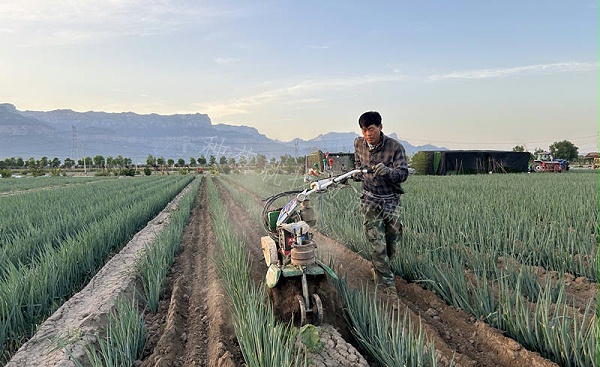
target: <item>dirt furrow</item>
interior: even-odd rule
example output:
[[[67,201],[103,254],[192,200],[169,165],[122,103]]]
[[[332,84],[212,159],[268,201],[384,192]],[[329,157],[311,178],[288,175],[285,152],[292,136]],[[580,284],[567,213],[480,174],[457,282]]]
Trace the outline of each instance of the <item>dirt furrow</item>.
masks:
[[[165,284],[165,297],[161,301],[158,312],[148,317],[149,340],[147,344],[145,357],[136,365],[146,367],[155,366],[238,366],[244,363],[236,341],[230,316],[219,283],[217,270],[213,259],[218,253],[218,246],[212,228],[206,192],[206,184],[203,183],[182,238],[181,250],[174,263]]]

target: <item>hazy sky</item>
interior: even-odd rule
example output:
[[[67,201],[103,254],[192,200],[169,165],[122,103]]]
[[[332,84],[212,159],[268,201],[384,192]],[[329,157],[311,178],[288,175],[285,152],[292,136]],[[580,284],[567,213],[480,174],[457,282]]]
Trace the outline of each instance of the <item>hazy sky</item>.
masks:
[[[0,0],[0,102],[13,104],[20,110],[72,109],[79,112],[94,111],[172,114],[206,112],[214,123],[253,126],[268,137],[288,141],[295,137],[309,139],[326,132],[360,132],[356,121],[363,111],[378,110],[383,115],[384,132],[395,133],[415,146],[429,143],[454,149],[508,149],[521,144],[530,151],[564,139],[572,142],[584,153],[598,150],[599,120],[599,12],[597,0],[385,1],[212,1],[183,0]]]

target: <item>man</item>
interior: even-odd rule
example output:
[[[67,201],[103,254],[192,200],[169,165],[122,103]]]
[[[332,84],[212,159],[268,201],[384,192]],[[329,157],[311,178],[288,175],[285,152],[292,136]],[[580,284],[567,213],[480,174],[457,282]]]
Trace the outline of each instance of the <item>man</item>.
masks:
[[[392,301],[397,301],[398,297],[394,281],[394,275],[390,268],[390,260],[394,255],[396,242],[402,235],[403,226],[401,218],[400,195],[404,192],[400,184],[408,178],[408,169],[405,151],[404,147],[398,141],[384,135],[381,115],[373,110],[361,115],[358,121],[363,137],[356,138],[354,142],[355,156],[355,167],[359,169],[364,168],[373,169],[373,173],[362,174],[354,179],[362,180],[363,192],[361,196],[361,211],[364,217],[364,226],[366,237],[371,245],[371,251],[374,280],[383,287],[383,292],[389,296]]]

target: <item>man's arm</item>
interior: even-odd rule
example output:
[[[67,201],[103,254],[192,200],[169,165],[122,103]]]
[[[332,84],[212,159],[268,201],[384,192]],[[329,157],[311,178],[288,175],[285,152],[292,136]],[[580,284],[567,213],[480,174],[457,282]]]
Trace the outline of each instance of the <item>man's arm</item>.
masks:
[[[405,151],[403,146],[399,145],[394,155],[393,164],[390,170],[389,175],[389,179],[393,182],[397,182],[401,183],[406,181],[409,175],[408,170],[408,166]]]

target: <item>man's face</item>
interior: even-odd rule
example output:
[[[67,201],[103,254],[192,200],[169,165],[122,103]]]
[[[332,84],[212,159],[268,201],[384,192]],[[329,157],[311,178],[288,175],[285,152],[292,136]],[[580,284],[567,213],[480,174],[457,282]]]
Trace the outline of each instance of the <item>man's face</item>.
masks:
[[[375,145],[379,143],[380,138],[380,134],[382,130],[382,125],[377,126],[375,125],[371,125],[369,126],[361,129],[364,139],[370,144]]]

